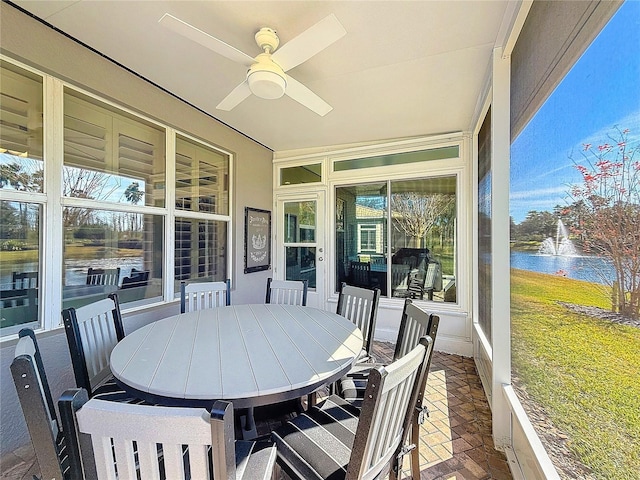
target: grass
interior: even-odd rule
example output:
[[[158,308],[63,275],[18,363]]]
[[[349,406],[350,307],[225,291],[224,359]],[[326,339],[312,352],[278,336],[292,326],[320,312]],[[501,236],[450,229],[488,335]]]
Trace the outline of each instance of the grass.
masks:
[[[581,305],[608,308],[610,304],[601,287],[590,283],[561,277],[513,269],[511,277],[512,360],[514,370],[533,399],[545,408],[550,420],[568,436],[567,444],[582,462],[592,469],[596,478],[609,479],[637,479],[640,471],[640,328],[621,325],[570,311],[556,302],[561,301]]]

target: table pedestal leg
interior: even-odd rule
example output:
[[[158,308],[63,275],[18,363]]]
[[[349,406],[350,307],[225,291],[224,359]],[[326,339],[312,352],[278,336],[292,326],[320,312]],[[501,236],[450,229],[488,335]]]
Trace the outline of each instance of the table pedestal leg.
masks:
[[[257,438],[257,432],[254,415],[254,407],[249,407],[246,411],[246,415],[241,415],[240,419],[241,423],[243,438],[245,440],[249,440]]]

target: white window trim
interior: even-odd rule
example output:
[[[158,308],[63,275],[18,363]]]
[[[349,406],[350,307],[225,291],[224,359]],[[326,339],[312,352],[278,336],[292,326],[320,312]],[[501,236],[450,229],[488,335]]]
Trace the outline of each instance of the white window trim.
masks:
[[[4,55],[0,54],[0,59],[43,78],[43,147],[44,193],[26,192],[0,189],[0,200],[31,203],[42,206],[40,253],[41,304],[38,324],[29,323],[10,328],[0,333],[0,343],[15,340],[18,329],[29,326],[39,331],[48,331],[62,328],[60,313],[62,309],[62,286],[63,230],[61,221],[63,208],[69,206],[87,207],[87,200],[62,196],[62,172],[64,157],[64,89],[78,93],[156,127],[165,132],[165,185],[175,185],[175,143],[177,134],[229,157],[228,215],[184,211],[175,209],[175,188],[165,188],[165,207],[143,206],[92,200],[89,208],[158,215],[164,219],[163,296],[162,301],[134,308],[123,308],[123,312],[142,311],[154,308],[160,304],[175,302],[174,275],[174,249],[169,247],[175,243],[175,217],[222,221],[227,223],[226,267],[228,278],[233,278],[233,265],[234,245],[232,241],[234,203],[233,180],[235,156],[230,152],[192,135],[175,129],[63,80],[40,71]],[[44,261],[53,258],[61,261]]]

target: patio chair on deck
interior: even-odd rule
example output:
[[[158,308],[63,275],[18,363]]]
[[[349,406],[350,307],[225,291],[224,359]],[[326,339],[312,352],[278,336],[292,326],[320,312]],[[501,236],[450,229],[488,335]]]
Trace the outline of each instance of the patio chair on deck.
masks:
[[[362,331],[363,337],[363,350],[356,360],[356,363],[365,362],[369,361],[374,336],[380,293],[379,289],[370,289],[348,285],[347,283],[342,283],[339,295],[336,313],[350,320]]]
[[[308,281],[306,280],[295,281],[287,280],[275,280],[271,278],[268,278],[267,283],[266,298],[265,303],[270,304],[285,304],[306,306],[308,285]]]
[[[403,443],[412,422],[419,389],[426,371],[428,357],[432,347],[431,337],[423,337],[418,345],[410,352],[387,367],[381,367],[371,370],[364,401],[360,410],[337,395],[331,395],[322,404],[311,408],[272,433],[272,438],[278,449],[278,463],[292,479],[329,479],[333,480],[382,478],[388,471],[392,480],[397,478],[398,467],[402,462]]]
[[[40,352],[34,332],[30,329],[22,329],[19,333],[19,340],[16,345],[14,358],[10,368],[18,397],[26,422],[40,472],[43,478],[60,480],[65,479],[73,480],[83,478],[72,466],[70,460],[67,440],[62,431],[49,387]],[[85,399],[87,392],[83,392]]]
[[[432,343],[435,345],[439,323],[439,316],[429,314],[412,303],[412,299],[406,299],[405,303],[393,357],[393,362],[401,358],[419,343],[421,337],[428,336],[432,339]],[[361,406],[364,398],[370,369],[380,365],[372,365],[362,364],[357,366],[344,377],[337,382],[337,392],[344,399],[357,406]],[[427,358],[427,369],[419,389],[414,420],[411,433],[412,437],[411,441],[416,447],[411,453],[411,461],[413,478],[420,478],[419,467],[420,463],[419,454],[419,432],[420,426],[424,421],[425,410],[423,406],[423,399],[433,352],[433,348]]]
[[[86,389],[90,397],[104,393],[113,393],[121,391],[115,383],[109,367],[111,352],[115,346],[125,336],[117,295],[113,293],[106,298],[79,308],[69,308],[62,311],[62,315],[73,367],[77,387]]]
[[[118,285],[120,272],[120,268],[107,269],[99,268],[95,268],[89,267],[86,280],[86,285]]]
[[[228,402],[216,401],[210,413],[200,408],[169,407],[118,403],[93,398],[82,405],[72,403],[72,396],[64,395],[59,404],[61,412],[66,412],[63,417],[65,431],[71,432],[69,437],[82,438],[81,434],[90,436],[91,442],[71,442],[72,447],[78,452],[73,455],[84,459],[84,472],[87,479],[124,480],[140,478],[148,480],[216,479],[221,480],[271,480],[276,456],[275,446],[266,442],[234,441],[233,405]]]
[[[189,283],[181,282],[181,304],[180,302],[181,313],[197,310],[231,305],[231,295],[230,278],[225,281],[213,282],[197,282]]]

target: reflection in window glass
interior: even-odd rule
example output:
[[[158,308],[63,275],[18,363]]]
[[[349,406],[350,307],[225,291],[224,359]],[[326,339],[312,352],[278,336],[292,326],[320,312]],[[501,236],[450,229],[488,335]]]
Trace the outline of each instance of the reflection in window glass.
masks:
[[[456,302],[456,269],[455,260],[456,216],[456,176],[438,178],[394,181],[374,184],[340,187],[336,188],[336,243],[337,263],[336,288],[343,280],[350,284],[367,288],[380,288],[382,294],[393,297],[452,302]],[[387,209],[391,212],[391,222],[388,221]],[[387,248],[388,237],[391,244]]]
[[[117,292],[120,304],[126,308],[161,300],[162,296],[163,220],[162,216],[79,208],[64,208],[63,308],[81,306],[104,298],[110,293]]]
[[[39,254],[41,206],[29,203],[0,201],[0,327],[4,335],[13,331],[12,327],[38,321],[40,256]]]
[[[316,247],[285,247],[286,261],[286,280],[308,280],[308,288],[316,288],[316,268],[315,264],[316,252]]]
[[[229,194],[228,189],[229,157],[211,148],[187,139],[178,135],[176,139],[176,208],[182,210],[229,215],[228,201]]]
[[[386,294],[387,236],[387,183],[380,183],[342,187],[336,188],[336,210],[337,214],[336,237],[336,292],[342,282],[346,282],[351,285],[369,288],[380,288],[383,295]]]
[[[391,264],[392,272],[391,295],[395,297],[405,297],[426,300],[456,302],[456,267],[455,263],[456,213],[456,180],[454,176],[415,180],[391,182],[391,193],[390,197],[392,253]]]
[[[309,288],[316,288],[316,245],[316,201],[302,201],[300,202],[284,202],[284,228],[286,269],[285,280],[307,280]],[[314,244],[305,246],[290,246],[293,244]]]
[[[307,183],[314,183],[321,182],[321,163],[315,164],[298,166],[281,168],[280,171],[280,185],[293,185]]]
[[[444,147],[418,151],[363,158],[335,161],[332,168],[335,172],[348,170],[407,164],[428,161],[455,158],[459,157],[459,146],[454,146]]]
[[[97,101],[71,91],[65,91],[64,102],[64,149],[63,196],[90,199],[111,202],[164,207],[165,158],[165,139],[164,130]]]
[[[491,148],[491,108],[486,115],[478,135],[478,234],[478,323],[483,332],[488,343],[492,344],[492,333],[491,329],[492,321],[492,265],[491,232],[492,212],[491,195],[492,191]]]
[[[177,218],[175,222],[175,291],[178,296],[180,292],[180,282],[192,280],[205,281],[223,281],[228,278],[227,271],[226,247],[227,241],[227,222],[210,220]]]
[[[42,78],[5,62],[0,61],[0,130],[0,188],[31,192],[43,192],[43,111]]]

